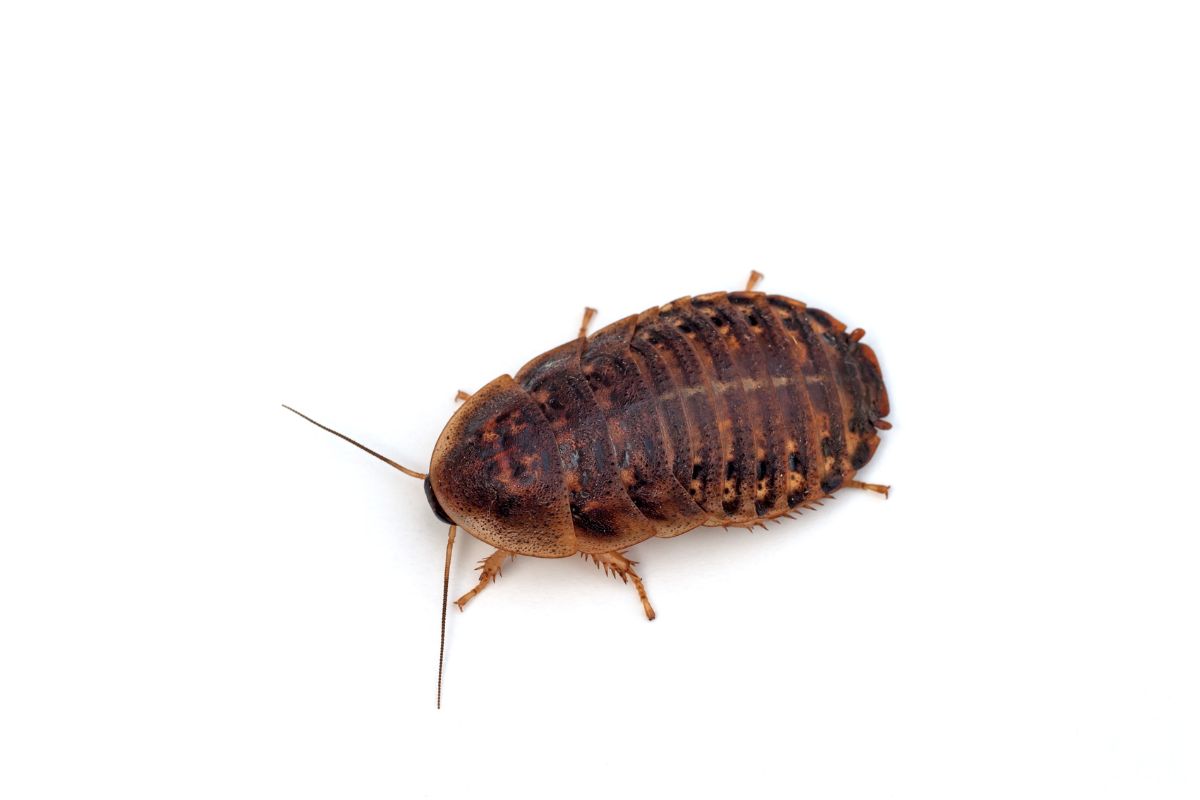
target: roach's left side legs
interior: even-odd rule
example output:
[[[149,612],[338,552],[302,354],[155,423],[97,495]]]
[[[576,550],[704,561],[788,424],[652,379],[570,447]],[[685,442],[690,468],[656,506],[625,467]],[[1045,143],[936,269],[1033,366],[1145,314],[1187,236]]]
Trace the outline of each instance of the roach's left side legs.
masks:
[[[642,579],[633,569],[636,562],[631,561],[619,552],[610,552],[598,554],[585,554],[595,561],[598,567],[602,567],[606,574],[611,573],[621,578],[623,582],[627,583],[632,580],[642,604],[648,620],[654,620],[656,615],[648,599]]]
[[[505,558],[515,557],[516,553],[497,549],[492,555],[481,561],[479,566],[480,578],[476,586],[454,602],[462,611],[470,600],[482,591],[501,574],[501,566]]]

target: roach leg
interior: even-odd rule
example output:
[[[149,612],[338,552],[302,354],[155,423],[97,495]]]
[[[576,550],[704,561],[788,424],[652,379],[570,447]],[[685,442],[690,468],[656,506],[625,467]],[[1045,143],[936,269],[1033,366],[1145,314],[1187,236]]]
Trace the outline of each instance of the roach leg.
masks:
[[[867,483],[855,480],[846,481],[846,487],[861,489],[883,494],[885,498],[889,496],[890,486],[886,485]]]
[[[594,560],[599,567],[603,567],[606,574],[610,572],[627,583],[632,580],[642,604],[648,620],[654,620],[656,615],[648,599],[642,579],[633,569],[636,562],[631,561],[622,554],[614,551],[614,552],[587,555]]]
[[[468,399],[472,395],[462,390],[458,390],[455,397],[455,402],[462,402]]]
[[[589,307],[585,307],[580,328],[578,334],[578,338],[585,338],[587,335],[587,330],[594,316],[598,313],[596,309]]]
[[[480,578],[476,586],[454,602],[461,611],[471,599],[482,591],[489,583],[494,581],[501,573],[501,566],[505,558],[515,557],[515,554],[508,551],[497,549],[493,554],[481,561],[479,566]]]
[[[757,271],[752,271],[747,282],[745,291],[752,291],[759,281],[763,279],[763,275]]]

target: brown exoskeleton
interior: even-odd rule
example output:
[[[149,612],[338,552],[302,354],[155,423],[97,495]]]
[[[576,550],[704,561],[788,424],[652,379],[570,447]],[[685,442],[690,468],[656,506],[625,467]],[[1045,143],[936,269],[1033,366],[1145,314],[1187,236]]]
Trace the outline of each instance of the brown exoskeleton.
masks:
[[[481,563],[479,583],[455,602],[461,609],[498,576],[503,560],[517,555],[556,559],[580,553],[635,587],[648,620],[656,618],[642,580],[624,551],[651,537],[675,537],[701,526],[752,527],[808,507],[846,486],[887,494],[888,487],[854,479],[875,452],[890,407],[877,359],[858,328],[850,332],[831,316],[795,300],[752,291],[762,275],[753,272],[745,291],[686,297],[621,320],[589,336],[586,331],[595,311],[587,308],[577,337],[531,360],[514,376],[502,375],[464,400],[437,440],[428,475],[407,468],[308,418],[424,484],[433,514],[450,526],[446,552],[442,618],[443,653],[450,561],[457,526],[497,549]],[[441,662],[439,658],[438,703],[440,708]]]

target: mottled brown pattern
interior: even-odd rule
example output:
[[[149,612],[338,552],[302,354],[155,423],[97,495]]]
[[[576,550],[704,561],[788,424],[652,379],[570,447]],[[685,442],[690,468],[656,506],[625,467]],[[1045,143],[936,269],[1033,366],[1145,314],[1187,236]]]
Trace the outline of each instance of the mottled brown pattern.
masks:
[[[673,473],[673,446],[662,422],[652,388],[630,351],[630,344],[636,323],[634,316],[598,332],[589,339],[583,359],[583,372],[608,422],[608,432],[618,459],[619,474],[626,491],[640,511],[655,524],[655,535],[669,536],[684,532],[703,523],[708,515],[692,499]]]
[[[753,518],[753,495],[747,488],[753,485],[755,472],[754,460],[756,416],[750,412],[750,397],[741,384],[745,377],[740,360],[729,349],[721,331],[726,324],[712,294],[705,297],[675,301],[663,313],[663,318],[671,321],[692,347],[702,365],[722,441],[724,466],[720,516],[712,521]]]
[[[787,453],[787,464],[783,503],[786,509],[806,503],[809,488],[819,486],[820,449],[814,409],[804,382],[795,378],[803,375],[801,352],[768,303],[766,296],[760,294],[740,293],[731,296],[732,301],[746,310],[746,314],[756,322],[767,362],[768,373],[777,389],[780,407],[784,414],[783,437]]]
[[[482,539],[508,552],[551,557],[574,553],[611,553],[654,536],[675,536],[702,525],[749,525],[813,503],[845,486],[874,453],[889,405],[875,353],[830,315],[788,298],[748,291],[683,298],[615,323],[586,338],[575,339],[532,360],[513,379],[505,376],[468,398],[441,436],[430,471],[431,485],[445,513]]]
[[[792,430],[788,423],[786,386],[775,386],[773,379],[776,373],[771,367],[777,344],[764,330],[761,316],[752,305],[754,294],[738,293],[725,296],[725,305],[729,305],[729,333],[736,341],[749,374],[762,388],[751,393],[755,398],[760,425],[758,429],[759,437],[756,444],[756,481],[754,511],[756,518],[769,518],[785,512],[788,508],[789,436]],[[778,373],[781,378],[787,375],[787,371]]]
[[[657,359],[669,376],[670,386],[666,392],[658,395],[661,407],[676,401],[681,403],[691,456],[691,468],[687,478],[687,488],[694,501],[714,518],[720,516],[724,481],[723,439],[728,436],[722,432],[714,407],[715,402],[711,387],[692,348],[674,326],[661,319],[658,307],[640,314],[632,347],[635,353],[641,353],[647,361]]]
[[[545,420],[556,441],[576,537],[576,547],[583,552],[606,552],[624,548],[655,535],[658,528],[636,506],[621,479],[617,451],[610,434],[607,420],[583,371],[580,353],[584,340],[567,342],[518,372],[518,380],[541,409]]]
[[[477,537],[503,549],[524,554],[555,557],[576,553],[575,536],[554,438],[535,402],[508,376],[502,376],[476,393],[452,418],[438,440],[431,463],[430,484],[443,511]]]
[[[822,458],[821,462],[819,491],[821,495],[829,494],[839,488],[844,477],[845,435],[842,420],[841,400],[834,382],[834,371],[825,351],[812,326],[809,313],[804,304],[783,297],[771,296],[767,302],[804,353],[800,364],[811,404],[816,416],[816,425],[809,429],[817,433]]]
[[[669,367],[648,343],[635,338],[630,341],[629,355],[638,365],[659,415],[666,437],[666,443],[672,455],[672,471],[676,481],[691,495],[693,453],[690,433],[683,400],[674,390],[676,384]]]

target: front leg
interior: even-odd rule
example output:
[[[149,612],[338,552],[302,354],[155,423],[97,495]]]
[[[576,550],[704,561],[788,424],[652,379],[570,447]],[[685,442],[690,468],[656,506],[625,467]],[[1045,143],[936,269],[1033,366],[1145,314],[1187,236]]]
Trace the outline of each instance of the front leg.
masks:
[[[454,602],[463,611],[465,606],[471,599],[482,591],[489,583],[494,581],[501,573],[501,566],[505,558],[515,558],[516,554],[505,550],[497,549],[493,554],[481,561],[479,567],[480,577],[476,586]]]
[[[599,567],[603,567],[607,575],[610,571],[627,583],[631,579],[638,594],[648,620],[654,620],[656,615],[648,599],[642,579],[632,568],[637,563],[632,561],[619,552],[597,553],[584,554],[593,559]]]

